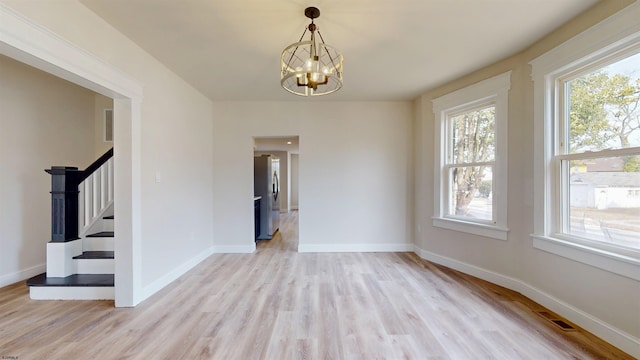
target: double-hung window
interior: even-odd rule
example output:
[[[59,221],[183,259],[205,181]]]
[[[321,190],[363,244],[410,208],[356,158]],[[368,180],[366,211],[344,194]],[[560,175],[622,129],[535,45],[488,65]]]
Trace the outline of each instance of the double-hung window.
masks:
[[[617,15],[628,20],[611,18],[599,25],[598,31],[584,33],[532,62],[535,87],[535,133],[536,137],[535,182],[535,224],[534,247],[640,280],[640,250],[640,29],[636,16],[640,14],[640,7],[636,6],[631,11]],[[625,23],[636,27],[635,32],[621,31]]]
[[[507,145],[506,141],[507,121],[508,93],[510,86],[510,72],[486,80],[433,100],[436,128],[436,143],[435,196],[436,200],[434,222],[435,226],[506,240],[507,231],[506,226],[506,167]]]
[[[602,246],[640,249],[640,197],[634,195],[640,190],[640,49],[622,53],[622,58],[612,57],[603,64],[596,63],[584,70],[558,79],[559,94],[556,144],[553,162],[556,171],[555,180],[559,194],[553,205],[558,211],[557,231],[576,240],[586,240]]]

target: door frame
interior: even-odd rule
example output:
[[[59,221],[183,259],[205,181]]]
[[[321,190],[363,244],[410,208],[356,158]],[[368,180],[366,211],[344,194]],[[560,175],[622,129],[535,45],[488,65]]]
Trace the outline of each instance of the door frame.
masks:
[[[76,45],[68,41],[0,2],[0,54],[4,55],[80,86],[114,99],[114,138],[114,170],[115,174],[114,205],[119,220],[115,224],[115,232],[119,234],[114,250],[118,254],[115,258],[115,306],[120,307],[131,307],[142,301],[141,273],[141,178],[140,170],[141,154],[141,107],[143,96],[143,87],[137,80],[126,75],[121,71]]]

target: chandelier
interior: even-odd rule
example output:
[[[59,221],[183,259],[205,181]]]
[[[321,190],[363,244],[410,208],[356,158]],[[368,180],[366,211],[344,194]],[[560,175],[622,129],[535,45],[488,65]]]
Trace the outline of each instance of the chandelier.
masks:
[[[294,94],[304,96],[316,96],[329,94],[341,89],[343,82],[343,56],[337,49],[325,43],[314,20],[320,16],[320,11],[315,7],[307,7],[304,13],[306,17],[311,19],[311,23],[305,29],[299,41],[286,47],[282,53],[281,60],[281,86],[286,90]],[[311,32],[309,40],[303,41],[307,31]],[[316,34],[320,37],[320,43],[316,38]]]

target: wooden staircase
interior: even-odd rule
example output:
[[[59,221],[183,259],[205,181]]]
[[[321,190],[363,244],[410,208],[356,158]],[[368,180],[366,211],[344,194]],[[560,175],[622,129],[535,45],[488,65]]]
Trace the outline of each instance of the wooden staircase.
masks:
[[[92,300],[115,299],[114,284],[115,263],[114,258],[114,231],[103,231],[92,234],[74,241],[81,243],[80,254],[71,253],[71,262],[73,274],[66,276],[48,276],[44,273],[27,280],[27,284],[30,288],[30,298],[38,300]],[[114,220],[112,215],[110,219],[102,218],[106,222],[110,222],[112,227]],[[47,262],[49,268],[49,261],[57,261],[48,257]]]
[[[111,150],[83,171],[68,167],[53,167],[48,171],[52,176],[52,241],[47,244],[47,272],[28,279],[26,283],[30,288],[30,298],[37,300],[92,300],[115,299],[114,275],[115,271],[114,237],[113,188],[113,150]]]

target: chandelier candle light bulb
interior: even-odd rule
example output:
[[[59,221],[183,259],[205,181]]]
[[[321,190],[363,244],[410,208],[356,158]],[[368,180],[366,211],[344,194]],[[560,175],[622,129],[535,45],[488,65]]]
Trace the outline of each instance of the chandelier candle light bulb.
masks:
[[[281,86],[286,90],[294,94],[304,96],[316,96],[329,94],[340,89],[343,83],[343,56],[337,49],[325,43],[320,32],[313,20],[320,16],[320,11],[314,7],[307,7],[305,11],[305,16],[311,19],[311,23],[304,31],[299,42],[290,45],[282,52],[281,61]],[[302,41],[308,30],[310,34],[309,41]],[[316,39],[316,32],[320,38],[320,43]]]

